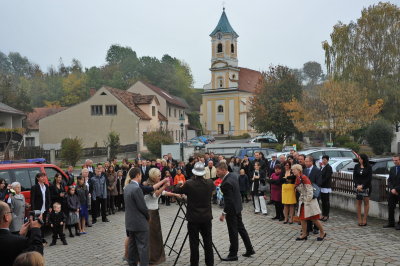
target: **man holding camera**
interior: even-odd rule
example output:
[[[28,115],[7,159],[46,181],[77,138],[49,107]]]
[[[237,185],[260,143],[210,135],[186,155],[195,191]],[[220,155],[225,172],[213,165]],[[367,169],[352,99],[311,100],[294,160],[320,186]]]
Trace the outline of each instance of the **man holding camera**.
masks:
[[[20,230],[19,235],[13,234],[9,231],[9,227],[11,223],[12,219],[12,212],[8,204],[0,201],[0,249],[2,254],[1,259],[1,265],[6,265],[4,266],[12,265],[16,257],[22,253],[30,251],[36,251],[43,254],[43,246],[41,236],[41,231],[40,229],[41,225],[37,219],[33,220],[33,217],[30,217],[30,220],[22,226]],[[25,237],[25,236],[30,228],[30,238]]]

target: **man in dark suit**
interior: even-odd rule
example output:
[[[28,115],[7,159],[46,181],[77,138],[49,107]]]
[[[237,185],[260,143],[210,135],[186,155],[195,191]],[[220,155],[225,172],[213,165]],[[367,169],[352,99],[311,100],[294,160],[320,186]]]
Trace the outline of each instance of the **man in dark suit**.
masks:
[[[331,181],[333,172],[332,168],[329,163],[329,157],[328,155],[324,155],[323,157],[322,155],[321,176],[321,191],[322,213],[322,217],[321,221],[326,221],[329,219],[330,203],[330,193],[332,192],[331,185]]]
[[[242,206],[241,197],[238,180],[236,176],[228,172],[228,168],[227,164],[222,162],[217,165],[217,176],[224,179],[223,180],[220,186],[222,192],[224,196],[224,208],[223,212],[220,217],[220,221],[223,222],[226,217],[226,219],[230,243],[229,254],[223,261],[237,261],[238,259],[237,255],[239,242],[238,238],[238,234],[240,234],[246,248],[246,252],[242,256],[249,257],[255,253],[249,237],[247,232],[242,221],[242,214],[241,216]]]
[[[261,156],[260,152],[255,152],[254,155],[255,159],[252,162],[252,167],[251,171],[254,171],[254,165],[257,161],[258,162],[260,166],[260,170],[262,170],[266,172],[267,172],[267,165],[265,161],[265,160],[262,159]]]
[[[278,160],[277,162],[277,157],[276,155],[272,155],[271,160],[272,161],[268,161],[267,166],[268,171],[267,172],[269,178],[275,171],[274,167],[275,167],[276,164],[279,164]]]
[[[46,218],[47,213],[51,212],[51,202],[49,186],[45,183],[46,178],[46,174],[44,173],[37,173],[36,176],[36,184],[32,186],[31,191],[31,206],[32,210],[40,211],[42,214],[44,219],[45,216]],[[44,238],[44,231],[42,228],[42,239],[43,243],[47,243],[47,242]]]
[[[9,227],[12,221],[12,212],[10,209],[9,205],[4,202],[0,201],[0,248],[2,255],[0,264],[6,266],[11,266],[13,263],[16,257],[22,253],[30,251],[36,251],[43,254],[43,246],[41,238],[41,231],[40,229],[41,225],[38,221],[34,221],[30,217],[30,221],[24,224],[21,228],[19,235],[11,234]],[[25,236],[30,228],[30,238],[25,237]]]
[[[140,260],[140,265],[148,265],[149,261],[148,247],[149,229],[148,221],[149,217],[148,210],[145,203],[143,193],[140,185],[142,176],[139,168],[132,168],[130,171],[130,176],[133,177],[131,182],[125,187],[124,191],[125,213],[125,224],[129,239],[128,260],[130,266],[137,265]]]
[[[389,174],[388,183],[389,194],[388,197],[388,224],[384,226],[384,228],[395,227],[395,219],[394,215],[396,206],[399,202],[400,184],[400,155],[397,155],[393,156],[393,161],[395,165],[395,166],[391,167]],[[400,220],[399,222],[396,226],[396,230],[400,230]]]
[[[310,180],[312,184],[315,184],[321,187],[322,180],[321,177],[321,172],[319,168],[314,165],[314,158],[311,156],[306,156],[304,163],[305,165],[304,173]],[[308,232],[313,232],[313,233],[318,235],[319,231],[316,225],[313,225],[312,221],[307,221],[307,228]],[[314,231],[313,228],[313,227],[314,227]]]
[[[147,161],[145,160],[141,160],[142,164],[140,168],[142,176],[142,182],[144,182],[148,179],[149,175],[150,168],[151,167],[147,166]]]
[[[203,162],[197,162],[192,171],[194,177],[183,184],[178,184],[174,191],[176,193],[187,195],[187,207],[186,218],[188,222],[188,226],[190,249],[191,254],[190,257],[190,265],[199,265],[199,232],[202,236],[204,245],[205,259],[206,266],[214,265],[214,259],[212,243],[212,224],[211,222],[212,218],[211,200],[212,194],[215,189],[214,182],[210,179],[204,179],[205,169]]]

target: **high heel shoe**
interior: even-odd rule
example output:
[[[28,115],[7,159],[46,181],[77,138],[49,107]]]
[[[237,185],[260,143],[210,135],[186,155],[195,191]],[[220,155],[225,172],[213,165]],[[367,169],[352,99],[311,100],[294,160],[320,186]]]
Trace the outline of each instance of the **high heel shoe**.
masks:
[[[326,232],[323,237],[317,237],[317,241],[323,241],[327,235]]]
[[[297,241],[303,241],[307,240],[308,237],[306,236],[302,238],[301,237],[297,237],[296,240]]]
[[[284,221],[283,224],[287,224],[288,222],[289,221]]]

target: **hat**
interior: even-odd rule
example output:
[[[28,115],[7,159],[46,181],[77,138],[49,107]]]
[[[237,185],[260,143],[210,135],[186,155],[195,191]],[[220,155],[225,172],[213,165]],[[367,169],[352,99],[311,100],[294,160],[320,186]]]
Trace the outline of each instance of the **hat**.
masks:
[[[205,174],[205,168],[204,163],[200,162],[197,162],[194,166],[193,170],[192,171],[193,174],[197,176],[204,176]]]

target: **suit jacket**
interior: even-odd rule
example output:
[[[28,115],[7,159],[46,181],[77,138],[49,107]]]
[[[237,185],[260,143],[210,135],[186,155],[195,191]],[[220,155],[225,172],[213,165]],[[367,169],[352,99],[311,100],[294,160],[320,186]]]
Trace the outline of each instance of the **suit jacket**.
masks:
[[[39,184],[36,184],[32,186],[31,191],[31,202],[32,210],[41,210],[43,203],[43,201],[42,192]],[[51,202],[50,191],[49,186],[46,184],[44,184],[46,188],[45,197],[45,210],[48,211],[51,206]]]
[[[186,217],[189,222],[201,223],[209,221],[213,218],[212,213],[211,203],[212,193],[215,189],[214,182],[210,179],[205,179],[200,177],[196,177],[193,179],[191,179],[184,183],[182,187],[176,186],[174,190],[175,193],[183,194],[187,194],[187,208]]]
[[[43,246],[41,236],[41,230],[38,228],[32,228],[30,231],[30,239],[22,236],[11,234],[9,230],[0,229],[0,249],[2,254],[1,259],[1,265],[7,266],[11,266],[18,255],[24,252],[32,251],[36,251],[43,254]]]
[[[238,181],[237,177],[234,174],[230,173],[226,175],[222,182],[220,186],[220,188],[224,196],[224,212],[228,214],[234,215],[238,214],[243,210],[242,206],[240,190]]]
[[[322,183],[321,174],[321,170],[317,167],[314,164],[313,166],[310,173],[306,174],[306,177],[307,175],[311,182],[311,183],[316,184],[317,184],[320,188]],[[308,173],[306,172],[308,168],[305,168],[304,171],[304,173]]]
[[[367,188],[371,189],[372,174],[372,170],[371,165],[369,165],[363,169],[362,174],[361,172],[361,168],[359,163],[357,164],[356,164],[353,171],[353,175],[354,187],[358,187],[356,186],[361,185],[363,186],[363,189],[367,189]]]
[[[328,164],[325,166],[324,166],[321,172],[321,187],[324,188],[331,188],[331,180],[333,172],[332,167]]]
[[[391,189],[396,189],[397,192],[400,192],[400,170],[397,174],[396,171],[396,166],[394,166],[390,168],[389,176],[388,181],[388,187],[391,191]]]
[[[268,161],[267,166],[267,173],[269,177],[276,171],[274,169],[275,165],[279,164],[281,163],[277,160],[274,161],[270,160],[272,161]],[[283,168],[283,165],[282,166]]]
[[[149,177],[149,172],[151,168],[150,166],[146,166],[146,170],[144,172],[142,166],[140,166],[140,168],[142,175],[142,182],[146,181]]]
[[[134,232],[137,231],[148,231],[149,229],[148,221],[149,217],[148,210],[144,200],[144,196],[141,187],[135,182],[133,181],[125,187],[124,191],[125,213],[125,222],[126,230]]]

